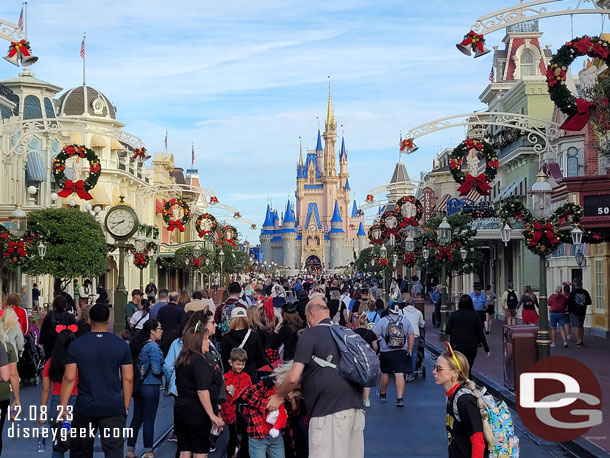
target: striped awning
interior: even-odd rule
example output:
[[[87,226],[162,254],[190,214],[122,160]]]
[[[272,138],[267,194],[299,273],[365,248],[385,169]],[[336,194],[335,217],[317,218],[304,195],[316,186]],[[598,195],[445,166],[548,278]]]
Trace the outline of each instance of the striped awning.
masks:
[[[522,178],[512,183],[501,190],[494,200],[494,202],[498,202],[509,197],[513,196],[518,196],[526,194],[525,185],[525,177]]]
[[[463,198],[468,201],[472,201],[472,203],[476,203],[476,202],[481,195],[477,190],[477,189],[474,188],[470,190],[470,192]]]
[[[445,194],[441,200],[437,203],[435,210],[445,212],[447,208],[447,200],[451,198],[451,194]]]
[[[42,157],[39,153],[35,152],[29,152],[27,157],[25,169],[26,177],[26,181],[31,182],[44,182],[47,177],[47,172],[46,167],[44,161]]]
[[[158,199],[156,199],[155,204],[155,209],[156,213],[162,213],[165,202],[163,199],[163,201]]]

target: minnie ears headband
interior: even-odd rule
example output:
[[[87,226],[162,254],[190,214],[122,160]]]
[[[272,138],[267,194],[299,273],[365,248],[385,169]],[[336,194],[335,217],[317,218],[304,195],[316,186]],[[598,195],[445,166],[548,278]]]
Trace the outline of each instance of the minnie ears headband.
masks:
[[[62,325],[57,325],[55,328],[56,333],[60,334],[59,333],[65,330],[68,330],[74,333],[76,333],[78,329],[78,326],[73,324],[68,326]]]

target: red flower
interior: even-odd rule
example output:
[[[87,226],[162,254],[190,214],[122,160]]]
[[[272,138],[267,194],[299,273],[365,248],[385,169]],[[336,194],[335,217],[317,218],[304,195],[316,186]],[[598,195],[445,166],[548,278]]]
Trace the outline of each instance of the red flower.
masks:
[[[499,161],[497,160],[490,160],[492,161],[488,161],[487,165],[490,167],[497,168],[498,168],[499,164]]]
[[[591,37],[584,37],[584,38],[577,42],[573,44],[573,47],[579,51],[580,51],[581,55],[584,55],[588,53],[590,49],[594,48],[590,38]]]
[[[84,158],[85,156],[85,150],[80,146],[78,146],[78,153],[79,157]]]
[[[597,43],[593,45],[593,50],[597,55],[603,59],[607,59],[609,52],[607,45],[605,48],[600,42]]]
[[[90,170],[91,172],[96,174],[100,172],[101,168],[100,163],[92,163],[90,166]]]
[[[65,146],[64,150],[69,157],[70,155],[70,157],[76,154],[76,152],[74,148],[75,147],[71,145],[66,147]]]

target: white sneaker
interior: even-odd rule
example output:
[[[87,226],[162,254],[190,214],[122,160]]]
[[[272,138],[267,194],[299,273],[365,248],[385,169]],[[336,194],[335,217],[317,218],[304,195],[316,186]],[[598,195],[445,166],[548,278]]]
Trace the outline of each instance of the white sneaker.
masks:
[[[551,343],[550,346],[551,348],[555,348],[556,346],[556,344],[555,343]]]
[[[370,399],[366,399],[365,401],[364,399],[363,405],[364,403],[364,407],[370,407],[371,403],[370,405]]]

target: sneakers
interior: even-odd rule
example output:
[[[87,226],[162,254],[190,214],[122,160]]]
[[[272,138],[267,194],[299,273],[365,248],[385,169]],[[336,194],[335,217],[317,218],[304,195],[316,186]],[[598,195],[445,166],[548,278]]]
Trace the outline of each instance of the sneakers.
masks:
[[[370,399],[366,399],[363,401],[364,407],[370,407],[371,403],[370,404]]]
[[[395,405],[398,407],[404,407],[404,405],[403,398],[397,398]]]
[[[578,342],[576,345],[576,347],[582,347],[584,346],[584,342],[580,341],[582,342]]]
[[[568,334],[567,339],[568,342],[573,341],[573,338],[570,334],[569,336]]]
[[[168,438],[168,441],[173,442],[177,442],[177,437],[175,433],[171,433],[173,434]]]
[[[413,373],[408,373],[406,374],[405,375],[405,381],[408,382],[413,382],[415,378]]]
[[[568,343],[569,342],[565,341],[563,343],[564,348],[568,348]]]
[[[551,343],[550,346],[551,348],[555,348],[556,346],[556,344],[555,343]]]
[[[378,397],[379,397],[382,402],[386,402],[387,400],[387,395],[386,393],[382,393],[379,391],[376,392],[376,393]]]

